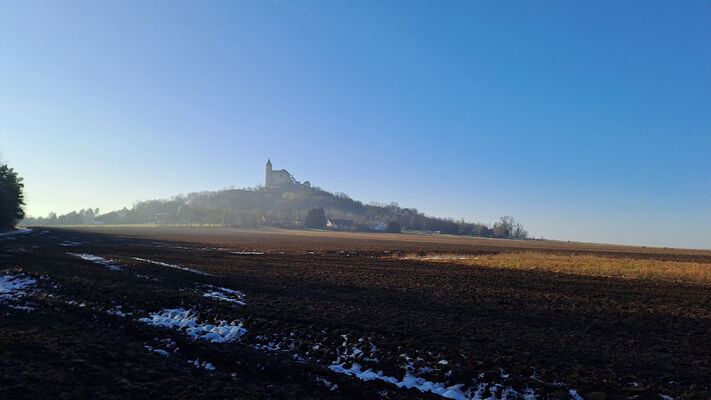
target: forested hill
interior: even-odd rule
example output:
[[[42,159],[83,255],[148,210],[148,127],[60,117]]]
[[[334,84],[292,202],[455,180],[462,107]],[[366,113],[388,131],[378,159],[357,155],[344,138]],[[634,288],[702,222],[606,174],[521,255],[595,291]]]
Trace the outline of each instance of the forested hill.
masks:
[[[100,214],[98,209],[85,209],[59,216],[53,213],[45,218],[26,218],[21,225],[42,225],[133,224],[211,224],[240,227],[279,226],[286,227],[303,227],[306,215],[311,208],[323,208],[328,219],[339,222],[342,229],[367,231],[395,221],[404,229],[419,231],[438,231],[442,233],[497,237],[508,237],[525,238],[529,234],[511,217],[504,217],[493,225],[426,216],[415,208],[402,208],[395,203],[387,204],[370,203],[364,204],[341,193],[330,193],[319,188],[296,184],[270,188],[260,187],[244,189],[194,193],[176,196],[170,199],[141,201],[131,208]]]

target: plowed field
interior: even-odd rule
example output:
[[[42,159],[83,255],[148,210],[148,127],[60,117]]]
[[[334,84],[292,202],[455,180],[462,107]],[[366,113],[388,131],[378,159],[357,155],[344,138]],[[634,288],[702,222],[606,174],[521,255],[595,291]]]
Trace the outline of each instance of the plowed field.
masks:
[[[399,254],[461,254],[471,256],[523,251],[590,254],[611,259],[619,257],[699,263],[711,269],[711,252],[553,242],[495,240],[428,236],[267,230],[255,231],[214,228],[106,228],[94,229],[34,229],[27,233],[0,237],[0,394],[0,398],[380,398],[385,399],[430,398],[482,399],[487,398],[616,399],[711,398],[711,288],[708,284],[657,279],[630,279],[491,267],[399,258]]]

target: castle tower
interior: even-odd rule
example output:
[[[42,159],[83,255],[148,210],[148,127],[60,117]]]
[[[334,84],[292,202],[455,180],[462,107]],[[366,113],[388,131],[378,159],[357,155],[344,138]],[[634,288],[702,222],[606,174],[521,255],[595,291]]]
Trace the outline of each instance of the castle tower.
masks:
[[[270,160],[269,158],[266,164],[265,181],[265,186],[268,187],[271,185],[272,168],[272,164]]]

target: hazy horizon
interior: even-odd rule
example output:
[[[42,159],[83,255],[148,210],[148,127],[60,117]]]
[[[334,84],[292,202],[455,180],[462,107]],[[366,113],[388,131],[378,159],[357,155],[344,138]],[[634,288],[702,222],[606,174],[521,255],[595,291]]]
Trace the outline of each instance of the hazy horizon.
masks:
[[[535,237],[589,242],[711,249],[711,21],[711,4],[703,1],[674,4],[661,2],[533,4],[467,3],[292,2],[272,1],[193,3],[3,2],[0,18],[0,158],[24,177],[27,215],[36,217],[99,206],[102,213],[131,206],[136,201],[165,198],[184,193],[263,184],[264,164],[270,157],[276,169],[288,169],[297,179],[365,202],[395,202],[435,216],[491,223],[503,215],[515,215]]]

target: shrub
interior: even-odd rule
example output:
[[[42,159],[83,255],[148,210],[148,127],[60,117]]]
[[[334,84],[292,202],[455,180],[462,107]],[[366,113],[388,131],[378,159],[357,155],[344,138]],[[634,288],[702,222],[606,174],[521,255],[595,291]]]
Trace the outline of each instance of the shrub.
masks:
[[[325,228],[326,224],[326,220],[325,213],[324,209],[319,207],[320,208],[313,208],[309,210],[305,219],[304,226],[308,228],[312,228],[321,229]]]
[[[390,233],[401,233],[401,225],[396,221],[392,221],[388,224],[387,228],[387,232]]]

